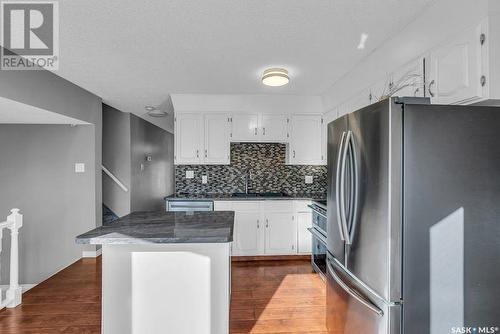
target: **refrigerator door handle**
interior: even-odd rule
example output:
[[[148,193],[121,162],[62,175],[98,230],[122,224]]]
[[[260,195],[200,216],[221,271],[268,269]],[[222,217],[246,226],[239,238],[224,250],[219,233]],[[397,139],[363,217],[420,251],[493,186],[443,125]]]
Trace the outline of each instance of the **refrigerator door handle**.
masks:
[[[352,132],[348,130],[344,145],[344,149],[342,153],[341,165],[340,178],[340,196],[339,205],[341,209],[340,212],[342,228],[342,232],[344,236],[344,240],[346,241],[346,244],[350,244],[349,232],[347,225],[347,216],[345,211],[346,207],[345,200],[345,185],[346,163],[347,155],[349,148],[349,143],[352,137]]]
[[[358,189],[359,186],[358,181],[358,167],[356,155],[356,148],[354,140],[354,136],[352,136],[352,131],[349,140],[346,145],[350,151],[350,174],[351,180],[350,187],[351,185],[350,196],[350,205],[349,203],[350,211],[349,220],[346,224],[347,236],[347,244],[352,244],[355,228],[355,224],[357,215],[359,190]]]
[[[379,316],[383,316],[384,312],[370,301],[352,289],[345,283],[343,281],[335,272],[332,265],[331,266],[330,260],[327,260],[327,264],[328,270],[331,275],[341,288],[345,291],[351,296],[359,302],[370,310],[375,313]]]
[[[336,205],[337,221],[341,240],[344,241],[345,239],[341,212],[340,197],[341,190],[340,181],[341,168],[342,164],[341,162],[343,155],[344,146],[346,134],[345,130],[342,134],[341,141],[338,149],[337,164],[335,179],[336,195]]]

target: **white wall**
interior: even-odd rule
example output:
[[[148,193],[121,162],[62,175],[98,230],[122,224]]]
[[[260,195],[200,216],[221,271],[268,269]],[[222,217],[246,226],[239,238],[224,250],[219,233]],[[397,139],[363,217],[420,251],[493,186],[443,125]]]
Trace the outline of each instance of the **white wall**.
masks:
[[[362,89],[366,88],[382,79],[388,74],[409,62],[424,54],[444,41],[449,37],[477,24],[483,19],[487,17],[489,12],[498,10],[498,0],[437,0],[431,5],[424,12],[402,30],[397,32],[382,45],[370,54],[354,68],[336,82],[322,95],[325,111],[328,111],[349,99]]]
[[[184,111],[215,112],[252,112],[275,113],[310,113],[321,114],[324,110],[320,96],[275,95],[233,95],[197,94],[172,94],[171,96],[175,112]]]

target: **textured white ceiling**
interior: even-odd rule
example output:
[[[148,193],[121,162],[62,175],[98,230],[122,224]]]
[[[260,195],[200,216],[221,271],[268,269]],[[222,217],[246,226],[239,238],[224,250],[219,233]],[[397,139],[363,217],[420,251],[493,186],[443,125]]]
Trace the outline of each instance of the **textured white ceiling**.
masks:
[[[393,35],[418,15],[431,0],[210,0],[198,1],[176,0],[73,0],[60,2],[60,70],[56,73],[102,97],[105,102],[123,111],[144,114],[143,105],[164,103],[170,93],[320,95],[386,39]],[[291,83],[285,87],[273,88],[263,86],[259,80],[262,70],[270,66],[285,66],[291,73]],[[367,34],[366,49],[357,49],[362,32]]]

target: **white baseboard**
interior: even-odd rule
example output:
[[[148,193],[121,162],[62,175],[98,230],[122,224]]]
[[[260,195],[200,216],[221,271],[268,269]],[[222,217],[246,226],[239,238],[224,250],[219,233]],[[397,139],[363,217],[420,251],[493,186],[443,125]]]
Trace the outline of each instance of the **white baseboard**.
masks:
[[[95,258],[101,255],[102,253],[102,248],[100,248],[94,251],[83,251],[82,253],[82,257],[85,258]]]
[[[21,284],[22,292],[23,293],[24,293],[36,286],[38,284]],[[0,289],[4,292],[9,288],[9,285],[0,285]]]

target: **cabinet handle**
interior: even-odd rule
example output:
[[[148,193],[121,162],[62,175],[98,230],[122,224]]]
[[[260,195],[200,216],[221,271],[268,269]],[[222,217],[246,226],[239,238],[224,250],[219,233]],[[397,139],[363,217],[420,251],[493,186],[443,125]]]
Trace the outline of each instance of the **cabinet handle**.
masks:
[[[255,135],[259,134],[257,132],[257,128],[254,128],[254,135]]]
[[[199,158],[199,150],[196,150],[196,157]]]
[[[207,149],[205,149],[205,158],[207,158]]]
[[[431,87],[435,84],[435,80],[433,80],[429,83],[428,90],[431,97],[433,97],[436,95],[432,92]]]
[[[297,157],[296,156],[295,150],[293,150],[293,158]]]
[[[269,224],[267,223],[269,223],[267,218],[266,221],[266,228],[270,227],[269,226]]]
[[[292,245],[292,250],[294,250],[294,245]]]
[[[265,128],[264,126],[263,128],[263,135],[265,136],[266,133]]]
[[[260,228],[260,223],[258,218],[257,221],[257,228]]]

